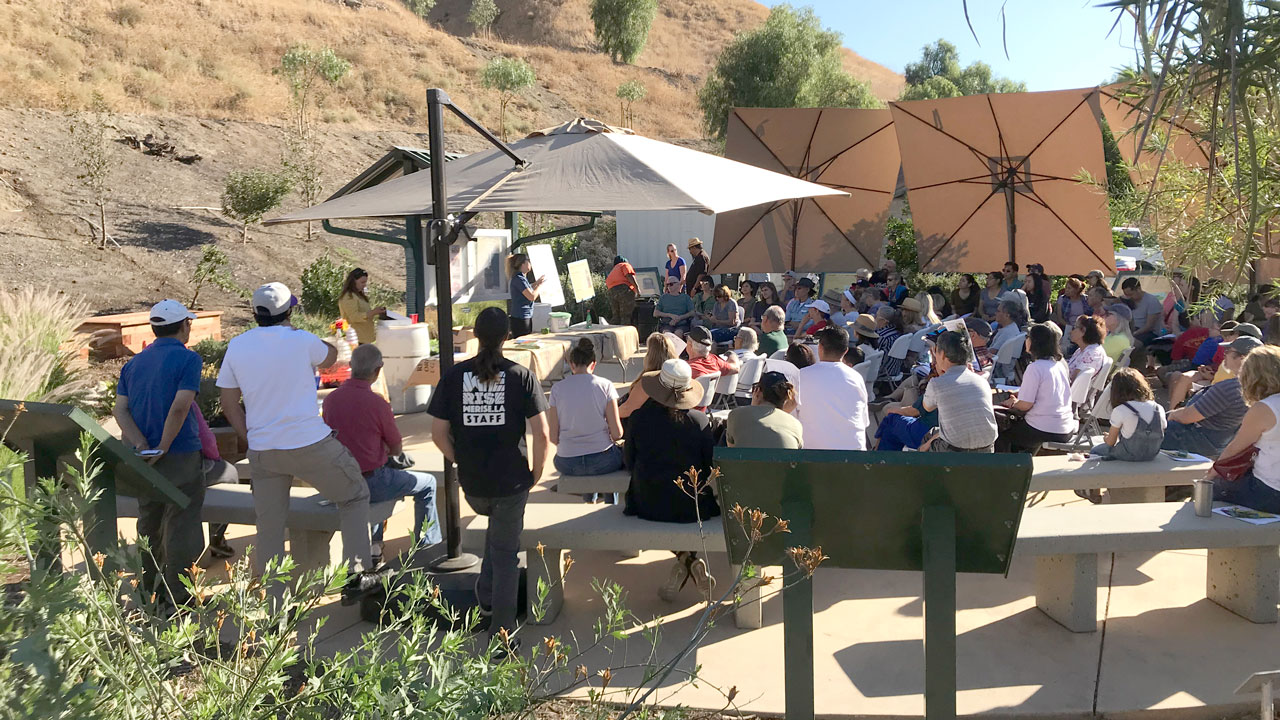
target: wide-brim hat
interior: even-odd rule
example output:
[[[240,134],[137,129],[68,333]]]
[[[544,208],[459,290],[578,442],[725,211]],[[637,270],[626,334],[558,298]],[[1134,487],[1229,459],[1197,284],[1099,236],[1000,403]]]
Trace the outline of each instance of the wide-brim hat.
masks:
[[[677,359],[671,359],[664,362],[661,370],[643,373],[640,378],[641,386],[648,397],[664,406],[682,410],[692,409],[701,405],[703,397],[703,386],[693,380],[691,369],[687,362]]]
[[[703,247],[703,242],[699,238],[695,237],[689,239],[688,244],[688,248],[691,249],[695,247]]]
[[[878,338],[876,318],[872,315],[863,313],[859,314],[854,324],[854,329],[856,333],[867,337]]]
[[[918,299],[909,296],[900,303],[900,309],[919,313],[923,310],[923,306]]]

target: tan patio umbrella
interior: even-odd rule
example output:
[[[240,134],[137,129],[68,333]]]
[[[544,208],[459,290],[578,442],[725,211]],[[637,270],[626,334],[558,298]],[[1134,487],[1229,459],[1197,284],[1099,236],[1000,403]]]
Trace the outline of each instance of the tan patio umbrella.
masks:
[[[849,196],[817,197],[780,201],[717,215],[711,272],[759,272],[768,271],[836,272],[877,267],[900,166],[897,142],[890,111],[834,108],[785,109],[735,108],[729,117],[726,154],[728,158],[847,192]]]
[[[921,272],[985,272],[999,269],[1004,262],[1041,263],[1049,274],[1085,273],[1094,268],[1114,270],[1114,255],[1105,188],[1105,167],[1102,152],[1098,88],[1048,92],[998,94],[891,103],[917,237]],[[1095,182],[1080,182],[1085,175]]]
[[[1209,166],[1207,149],[1195,138],[1196,128],[1186,120],[1171,121],[1160,116],[1152,124],[1152,134],[1148,136],[1145,148],[1139,145],[1148,114],[1148,110],[1137,91],[1128,83],[1115,83],[1100,88],[1100,107],[1125,161],[1131,164],[1130,175],[1135,184],[1145,185],[1150,182],[1161,159],[1160,147],[1167,137],[1168,143],[1163,160],[1177,162],[1188,166],[1203,168]],[[1154,143],[1159,138],[1160,144]]]

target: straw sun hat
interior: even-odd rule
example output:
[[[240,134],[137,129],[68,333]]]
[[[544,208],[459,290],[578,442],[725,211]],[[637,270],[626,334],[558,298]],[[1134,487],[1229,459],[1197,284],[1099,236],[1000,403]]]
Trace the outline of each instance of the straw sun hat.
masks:
[[[641,386],[648,397],[665,406],[683,410],[691,409],[700,405],[703,397],[703,386],[693,381],[690,365],[681,359],[670,359],[663,363],[661,370],[644,373],[640,377]]]
[[[856,333],[865,337],[874,338],[879,338],[876,326],[876,320],[874,316],[866,313],[858,314],[854,327]]]

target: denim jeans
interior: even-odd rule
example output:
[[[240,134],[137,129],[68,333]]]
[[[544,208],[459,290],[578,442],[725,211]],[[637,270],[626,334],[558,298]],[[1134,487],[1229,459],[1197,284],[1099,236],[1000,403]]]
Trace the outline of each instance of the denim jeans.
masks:
[[[1252,470],[1232,482],[1227,482],[1220,477],[1214,478],[1214,500],[1241,505],[1252,509],[1275,514],[1280,513],[1280,492],[1257,479]]]
[[[1219,431],[1206,429],[1195,423],[1189,424],[1183,424],[1169,420],[1161,447],[1168,450],[1180,450],[1213,458],[1219,455],[1234,435],[1234,432]]]
[[[553,458],[553,465],[561,475],[578,476],[586,476],[601,475],[614,472],[622,469],[624,464],[622,451],[619,446],[615,445],[601,452],[575,457],[563,457],[557,454]],[[617,501],[617,493],[592,494],[583,495],[584,502],[596,502],[599,495],[604,495],[604,502],[615,505]]]
[[[413,530],[415,542],[426,547],[442,541],[435,503],[436,479],[428,473],[394,469],[384,465],[373,472],[367,479],[371,505],[413,495],[414,509],[414,523]],[[375,523],[372,527],[372,541],[379,544],[383,541],[384,523]]]
[[[737,335],[738,327],[719,327],[710,330],[712,338],[715,343],[732,343]]]
[[[528,491],[523,491],[510,496],[497,498],[483,498],[467,494],[467,503],[479,514],[489,517],[480,572],[476,584],[476,595],[479,603],[492,609],[489,631],[491,636],[504,627],[510,632],[514,631],[517,611],[519,574],[518,557]],[[532,562],[542,562],[539,558]]]

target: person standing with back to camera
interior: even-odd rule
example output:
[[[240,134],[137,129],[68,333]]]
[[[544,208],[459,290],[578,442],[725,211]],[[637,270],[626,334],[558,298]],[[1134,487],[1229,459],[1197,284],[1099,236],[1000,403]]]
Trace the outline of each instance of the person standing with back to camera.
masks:
[[[531,270],[531,265],[528,255],[524,253],[517,253],[508,257],[508,273],[510,277],[510,288],[511,298],[509,302],[510,330],[510,338],[516,338],[532,333],[533,306],[540,294],[540,287],[545,283],[545,276],[540,276],[531,283],[527,277]]]

